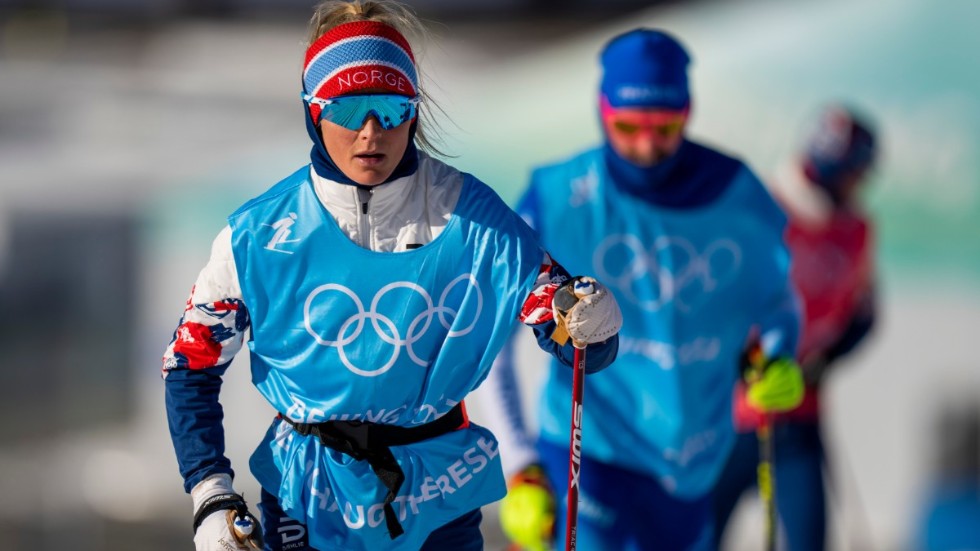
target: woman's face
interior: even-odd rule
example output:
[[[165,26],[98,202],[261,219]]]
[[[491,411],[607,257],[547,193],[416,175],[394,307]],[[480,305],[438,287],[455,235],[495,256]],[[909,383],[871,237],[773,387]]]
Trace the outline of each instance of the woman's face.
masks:
[[[407,148],[412,120],[385,131],[375,117],[370,116],[359,130],[351,130],[326,120],[320,123],[321,136],[327,152],[338,168],[349,178],[361,185],[372,186],[382,183],[391,175],[401,160]]]

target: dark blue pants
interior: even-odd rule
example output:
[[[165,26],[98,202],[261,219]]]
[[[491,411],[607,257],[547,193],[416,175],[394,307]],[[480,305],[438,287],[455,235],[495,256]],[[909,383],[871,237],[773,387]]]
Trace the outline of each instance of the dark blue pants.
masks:
[[[263,530],[265,538],[265,551],[317,551],[309,545],[305,524],[288,517],[281,508],[277,498],[263,489],[259,506],[261,513]],[[433,531],[423,545],[420,551],[481,551],[483,547],[483,539],[480,527],[482,516],[480,509],[475,509]]]
[[[822,470],[824,450],[818,423],[779,422],[773,428],[774,463],[777,509],[780,521],[778,537],[787,544],[779,547],[790,551],[823,551],[825,547],[826,511],[824,484]],[[718,541],[720,542],[726,525],[741,496],[749,489],[756,487],[756,471],[759,459],[758,441],[754,432],[739,435],[736,444],[715,490],[715,514]],[[761,534],[764,520],[760,518],[758,523]]]
[[[691,500],[683,500],[669,495],[656,480],[645,475],[591,460],[584,455],[581,460],[580,501],[578,508],[577,545],[579,549],[594,551],[697,551],[713,549],[713,513],[710,494]],[[541,441],[538,446],[541,459],[556,494],[558,508],[556,549],[564,549],[569,455],[568,448]]]

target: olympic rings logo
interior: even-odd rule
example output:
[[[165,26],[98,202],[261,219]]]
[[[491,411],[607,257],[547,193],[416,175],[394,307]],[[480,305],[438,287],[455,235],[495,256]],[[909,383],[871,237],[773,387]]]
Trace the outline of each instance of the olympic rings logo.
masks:
[[[705,297],[733,279],[740,269],[742,254],[740,247],[732,239],[720,239],[712,242],[700,253],[690,241],[677,236],[659,236],[648,250],[636,235],[624,234],[614,234],[607,237],[598,245],[593,255],[593,265],[597,278],[604,283],[619,290],[624,297],[646,311],[655,312],[672,301],[681,312],[688,313],[700,303]],[[653,284],[653,298],[646,292],[638,293],[637,285],[646,285],[648,281]]]
[[[406,281],[396,281],[383,286],[373,297],[369,309],[365,309],[360,297],[346,286],[334,283],[324,284],[313,290],[306,299],[304,306],[304,324],[307,331],[319,345],[337,348],[342,363],[353,373],[367,377],[382,375],[394,366],[404,347],[412,362],[420,366],[427,366],[428,362],[417,355],[413,346],[426,335],[435,318],[448,332],[444,338],[461,337],[471,332],[481,316],[483,305],[483,296],[478,282],[472,274],[466,273],[452,280],[441,293],[438,304],[434,303],[429,293],[419,285]],[[334,339],[323,338],[314,328],[311,312],[315,301],[323,293],[341,293],[350,299],[357,311],[341,324]],[[376,336],[382,341],[393,346],[393,353],[382,366],[372,369],[359,368],[347,354],[345,347],[355,341],[362,333],[369,319]],[[397,289],[406,289],[423,301],[426,307],[412,318],[403,337],[398,325],[394,320],[378,311],[379,304],[385,295]],[[474,292],[476,307],[472,320],[463,328],[451,329],[459,312],[446,304],[452,289],[464,284]],[[406,312],[404,319],[408,320],[411,313]]]

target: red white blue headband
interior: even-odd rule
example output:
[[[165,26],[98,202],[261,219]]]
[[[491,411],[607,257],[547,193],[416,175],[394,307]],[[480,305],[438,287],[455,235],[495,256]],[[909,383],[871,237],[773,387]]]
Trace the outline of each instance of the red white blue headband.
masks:
[[[314,97],[327,99],[371,89],[411,97],[418,96],[418,77],[412,50],[404,36],[391,26],[376,21],[355,21],[334,27],[319,38],[307,49],[303,75],[304,93]],[[319,105],[309,104],[314,121],[318,118]]]

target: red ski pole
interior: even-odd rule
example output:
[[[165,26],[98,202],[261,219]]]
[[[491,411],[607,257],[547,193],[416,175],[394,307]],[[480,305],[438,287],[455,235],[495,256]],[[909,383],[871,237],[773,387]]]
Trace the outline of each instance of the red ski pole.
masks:
[[[577,547],[577,513],[580,483],[581,463],[581,438],[583,407],[584,383],[584,371],[586,352],[584,345],[580,348],[576,343],[575,344],[573,362],[572,406],[567,506],[566,541],[566,551],[574,551]]]
[[[574,349],[573,360],[572,402],[569,459],[569,468],[567,502],[566,543],[565,551],[574,551],[577,547],[577,513],[580,488],[583,408],[584,381],[586,357],[586,343],[572,339]],[[562,345],[566,344],[569,337],[565,324],[565,315],[573,308],[580,298],[591,294],[595,291],[592,279],[587,278],[576,278],[571,282],[559,288],[553,299],[556,312],[557,327],[551,338]]]

